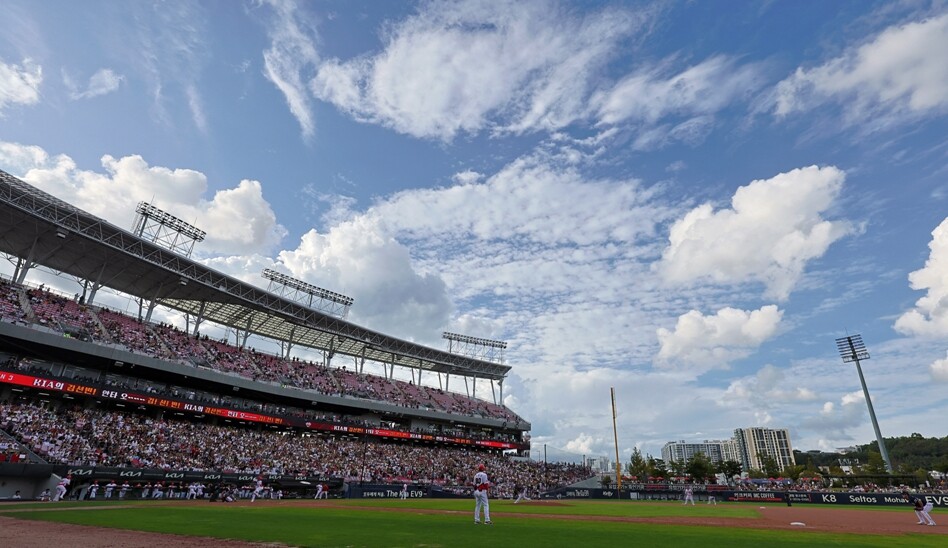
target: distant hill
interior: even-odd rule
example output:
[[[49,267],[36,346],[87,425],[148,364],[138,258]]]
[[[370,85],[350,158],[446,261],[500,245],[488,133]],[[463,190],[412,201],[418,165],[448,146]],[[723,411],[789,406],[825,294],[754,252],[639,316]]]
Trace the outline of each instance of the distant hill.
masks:
[[[929,471],[935,470],[948,473],[948,436],[941,438],[926,438],[916,432],[908,436],[889,438],[884,438],[891,461],[896,470],[904,473],[922,469]],[[832,453],[813,451],[803,452],[794,450],[794,455],[798,464],[805,464],[810,460],[814,466],[831,466],[840,464],[840,459],[858,460],[860,464],[864,465],[869,462],[869,451],[879,452],[875,441],[862,445],[857,445],[855,451],[844,453]]]

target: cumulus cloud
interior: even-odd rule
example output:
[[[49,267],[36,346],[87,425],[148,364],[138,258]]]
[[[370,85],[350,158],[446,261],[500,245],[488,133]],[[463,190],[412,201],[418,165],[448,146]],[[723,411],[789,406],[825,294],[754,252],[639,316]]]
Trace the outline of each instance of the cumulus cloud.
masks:
[[[384,51],[374,56],[347,61],[332,59],[321,66],[310,87],[315,95],[359,119],[383,125],[410,135],[450,140],[460,132],[475,132],[488,127],[501,131],[521,132],[562,127],[587,114],[587,100],[594,77],[619,49],[619,42],[641,27],[645,15],[623,10],[607,9],[585,16],[578,16],[556,2],[486,2],[477,0],[446,3],[427,3],[420,12],[392,26],[386,34]]]
[[[84,90],[80,88],[64,70],[63,75],[64,84],[69,91],[69,97],[74,100],[88,99],[108,94],[117,90],[125,78],[106,67],[95,72],[90,78]]]
[[[787,379],[783,370],[771,364],[767,364],[759,370],[754,376],[737,379],[730,384],[725,393],[725,398],[729,400],[750,403],[757,407],[770,407],[775,404],[795,402],[811,401],[817,398],[817,394],[808,388],[800,386],[792,386],[796,383]]]
[[[830,401],[824,403],[818,413],[804,420],[803,425],[824,438],[839,440],[853,440],[852,436],[848,433],[849,429],[862,425],[865,421],[867,410],[863,393],[860,391],[843,394],[838,403]]]
[[[263,54],[265,75],[283,94],[291,113],[300,125],[304,138],[314,134],[315,122],[305,82],[313,75],[320,59],[315,44],[317,34],[313,22],[308,20],[304,12],[297,9],[296,4],[288,0],[264,0],[273,10],[273,17],[267,21],[267,32],[271,42],[270,47]]]
[[[8,64],[0,60],[0,116],[8,106],[17,104],[30,105],[38,103],[40,98],[39,88],[43,81],[42,67],[35,63],[30,59],[24,59],[21,65]]]
[[[932,240],[929,244],[930,254],[923,268],[908,274],[911,288],[917,290],[926,290],[926,295],[917,300],[914,308],[902,314],[895,322],[895,330],[907,335],[942,337],[948,335],[948,218],[946,218],[932,232]]]
[[[948,356],[947,358],[934,361],[929,367],[932,379],[937,382],[948,383]]]
[[[722,284],[757,282],[764,284],[766,297],[786,300],[803,273],[807,262],[824,254],[830,245],[853,230],[849,222],[825,220],[822,216],[833,204],[840,192],[845,178],[844,172],[834,167],[811,166],[780,174],[768,180],[757,180],[737,190],[731,200],[731,208],[715,211],[711,204],[704,204],[689,212],[671,227],[668,245],[657,268],[668,282],[678,284],[704,280]]]
[[[660,345],[657,364],[666,366],[681,364],[701,368],[717,368],[726,367],[730,361],[745,357],[776,333],[783,315],[776,305],[767,305],[758,310],[746,311],[728,307],[720,310],[713,316],[705,316],[697,311],[693,310],[679,317],[674,331],[659,327],[657,334]]]
[[[296,277],[325,288],[352,296],[355,300],[350,316],[352,320],[382,332],[429,343],[438,340],[453,311],[444,282],[434,273],[422,274],[415,271],[408,249],[393,238],[376,216],[362,215],[332,227],[325,235],[313,230],[304,234],[297,249],[281,251],[278,259]]]
[[[948,110],[948,67],[941,52],[948,51],[948,13],[928,19],[889,27],[866,43],[848,49],[842,55],[812,69],[798,68],[794,74],[778,84],[775,95],[774,114],[781,117],[828,102],[843,103],[849,122],[864,122],[874,118],[876,124],[903,119],[911,119]]]
[[[0,143],[0,161],[14,170],[14,174],[44,191],[124,228],[131,228],[135,214],[135,207],[139,201],[146,201],[206,231],[207,239],[196,249],[196,253],[250,253],[268,250],[278,244],[287,231],[277,223],[275,214],[262,195],[262,187],[259,181],[243,180],[235,188],[218,190],[210,200],[204,198],[207,188],[207,177],[198,171],[151,166],[139,155],[117,158],[107,155],[102,158],[103,172],[80,170],[68,155],[50,156],[40,147],[27,147],[13,143]]]
[[[451,177],[456,183],[463,184],[471,184],[476,183],[483,178],[483,174],[472,170],[468,170],[456,173]]]

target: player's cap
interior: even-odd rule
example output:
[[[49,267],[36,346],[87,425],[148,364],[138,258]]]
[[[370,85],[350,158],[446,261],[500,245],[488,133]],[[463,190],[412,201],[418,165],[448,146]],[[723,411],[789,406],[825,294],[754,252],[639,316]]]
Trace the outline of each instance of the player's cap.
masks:
[[[484,471],[486,468],[484,464],[480,464],[478,467],[478,468],[480,471]]]

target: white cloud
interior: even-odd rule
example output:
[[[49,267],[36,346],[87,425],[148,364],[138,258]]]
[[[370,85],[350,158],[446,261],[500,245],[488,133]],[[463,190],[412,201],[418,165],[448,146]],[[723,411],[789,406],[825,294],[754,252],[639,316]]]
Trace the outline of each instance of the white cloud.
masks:
[[[766,288],[765,296],[786,300],[802,274],[807,262],[823,255],[831,244],[851,232],[852,228],[848,222],[825,220],[821,215],[830,209],[841,190],[846,174],[837,168],[811,166],[780,174],[768,180],[757,180],[737,190],[731,200],[731,208],[714,211],[712,204],[705,204],[693,209],[671,227],[668,245],[657,268],[668,282],[679,284],[703,280],[724,284],[755,282],[763,283]]]
[[[125,78],[110,69],[99,69],[90,78],[88,84],[84,90],[80,90],[77,85],[67,73],[63,72],[63,79],[66,86],[69,91],[70,98],[74,100],[88,99],[108,94],[117,90]]]
[[[754,376],[737,379],[730,384],[723,397],[726,401],[749,404],[755,408],[767,408],[788,403],[811,401],[817,398],[817,394],[810,389],[802,386],[793,386],[797,381],[787,379],[785,372],[771,363],[761,368]]]
[[[713,316],[704,316],[700,312],[693,310],[679,317],[673,332],[661,327],[657,331],[660,348],[657,358],[659,365],[665,366],[682,364],[698,368],[718,368],[727,367],[730,361],[748,356],[751,352],[776,334],[783,314],[775,305],[767,305],[758,310],[748,311],[726,308],[720,310]]]
[[[269,250],[279,243],[286,231],[276,220],[275,213],[263,197],[261,183],[244,179],[236,188],[219,190],[209,201],[203,197],[207,189],[206,175],[193,170],[150,166],[138,155],[116,158],[107,155],[102,158],[103,173],[78,169],[74,161],[66,155],[50,156],[39,147],[26,147],[13,143],[0,143],[0,162],[11,166],[22,179],[57,197],[126,229],[131,229],[135,214],[135,207],[139,201],[146,201],[206,231],[207,239],[195,249],[195,254],[236,253],[250,253]]]
[[[283,93],[292,114],[300,125],[304,137],[313,136],[315,129],[315,123],[305,82],[311,76],[319,62],[319,55],[314,44],[317,36],[315,28],[302,10],[298,10],[296,4],[289,0],[266,0],[267,4],[273,8],[275,15],[267,24],[267,31],[272,45],[263,53],[265,76]]]
[[[917,301],[914,308],[902,314],[895,323],[895,328],[898,332],[908,335],[943,337],[948,335],[948,218],[946,218],[932,232],[932,240],[929,244],[930,254],[923,268],[908,274],[911,288],[917,290],[927,290],[926,295]]]
[[[477,172],[472,170],[466,170],[466,171],[457,173],[452,176],[452,180],[460,184],[473,184],[478,182],[483,178],[483,174]]]
[[[934,361],[929,367],[932,379],[937,382],[944,383],[948,383],[948,356],[947,358]]]
[[[132,2],[125,5],[137,24],[129,25],[117,25],[107,33],[110,54],[121,57],[125,65],[137,73],[137,78],[144,82],[152,99],[151,113],[158,122],[177,129],[178,123],[176,116],[179,111],[188,113],[192,122],[200,131],[206,131],[208,125],[200,93],[201,74],[211,57],[212,48],[206,42],[212,33],[208,31],[209,10],[199,3],[173,2],[158,4]]]
[[[598,118],[602,124],[616,124],[628,121],[642,127],[634,143],[634,147],[641,150],[656,148],[668,142],[677,141],[692,144],[703,139],[713,124],[712,115],[740,99],[746,98],[762,86],[762,72],[756,64],[739,65],[736,59],[724,56],[714,56],[675,75],[667,75],[668,67],[664,65],[647,68],[625,77],[612,88],[593,97],[593,103],[598,105]],[[673,123],[659,124],[668,117],[679,118]]]
[[[621,40],[639,29],[646,14],[607,9],[581,18],[555,2],[490,2],[477,0],[447,3],[425,3],[423,11],[392,26],[385,35],[385,50],[374,57],[361,57],[351,61],[331,60],[323,65],[311,85],[313,94],[361,120],[380,124],[410,135],[451,140],[456,134],[490,128],[500,131],[524,132],[562,127],[587,114],[587,100],[598,72],[616,55]]]
[[[30,105],[38,103],[40,98],[39,88],[43,81],[42,67],[35,63],[30,59],[24,59],[22,65],[8,64],[0,61],[0,115],[8,106],[17,104]]]
[[[838,404],[833,402],[825,402],[818,413],[810,416],[803,421],[803,425],[810,429],[823,438],[834,440],[853,440],[848,430],[862,425],[865,421],[867,410],[863,393],[859,391],[843,394]]]
[[[324,235],[312,230],[303,235],[299,245],[295,250],[285,250],[279,254],[280,261],[296,277],[325,288],[352,296],[355,300],[350,318],[354,321],[385,333],[417,340],[428,335],[424,342],[429,343],[438,340],[453,311],[444,282],[436,274],[421,274],[415,271],[408,249],[390,236],[375,215],[363,215],[334,226]]]
[[[948,110],[948,65],[945,61],[943,52],[948,50],[948,13],[925,20],[889,27],[867,43],[848,49],[840,56],[812,69],[798,68],[794,74],[777,85],[774,112],[779,118],[829,101],[843,103],[849,123],[870,122],[876,126],[904,119],[912,119]]]

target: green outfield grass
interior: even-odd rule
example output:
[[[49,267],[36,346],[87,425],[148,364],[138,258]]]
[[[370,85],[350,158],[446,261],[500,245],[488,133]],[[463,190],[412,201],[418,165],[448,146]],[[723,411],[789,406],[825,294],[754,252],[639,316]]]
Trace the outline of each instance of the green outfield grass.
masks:
[[[82,504],[87,510],[75,511],[66,506],[34,505],[35,511],[23,510],[24,505],[0,506],[0,514],[18,518],[260,542],[276,542],[294,546],[396,547],[539,546],[549,547],[620,546],[631,544],[646,546],[810,547],[815,546],[876,547],[939,547],[945,544],[945,536],[915,534],[896,536],[845,534],[830,534],[805,530],[795,531],[552,519],[541,515],[662,517],[681,515],[754,519],[756,506],[732,504],[713,506],[683,507],[679,504],[571,501],[555,506],[514,505],[506,501],[491,502],[495,526],[473,525],[472,502],[465,500],[420,499],[408,501],[345,500],[345,507],[312,508],[288,501],[266,506],[215,504],[177,505],[137,504],[130,508],[111,508]],[[372,511],[394,506],[405,511],[395,512]],[[447,513],[423,513],[427,510],[439,510]]]

